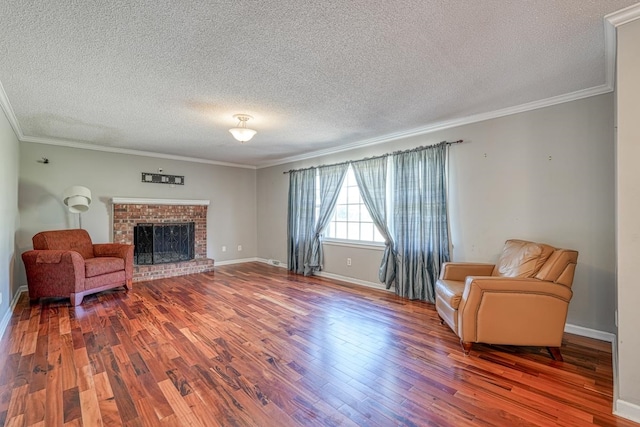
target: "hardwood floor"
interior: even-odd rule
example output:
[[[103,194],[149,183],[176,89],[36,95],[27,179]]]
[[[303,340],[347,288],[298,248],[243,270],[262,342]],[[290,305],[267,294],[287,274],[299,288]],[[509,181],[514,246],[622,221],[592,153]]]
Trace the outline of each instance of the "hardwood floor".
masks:
[[[0,424],[11,426],[192,426],[353,426],[578,425],[634,426],[638,425],[612,415],[612,370],[610,344],[565,333],[562,351],[564,362],[553,361],[544,348],[475,346],[469,356],[465,357],[453,332],[445,325],[440,325],[433,305],[400,299],[389,293],[319,278],[305,278],[265,264],[250,263],[217,267],[215,272],[139,283],[128,293],[116,290],[86,297],[82,305],[73,309],[67,299],[42,301],[32,307],[23,293],[0,346]]]

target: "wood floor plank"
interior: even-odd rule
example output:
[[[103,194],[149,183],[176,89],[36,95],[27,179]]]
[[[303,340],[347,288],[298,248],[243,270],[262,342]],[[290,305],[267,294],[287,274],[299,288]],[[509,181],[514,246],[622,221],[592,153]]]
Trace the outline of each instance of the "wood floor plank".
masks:
[[[313,426],[595,426],[639,426],[612,414],[613,378],[611,344],[565,333],[562,348],[564,362],[553,361],[544,348],[475,345],[469,357],[462,353],[457,336],[445,325],[440,324],[433,305],[400,298],[391,293],[315,277],[303,277],[258,262],[217,267],[214,272],[138,283],[132,291],[113,290],[86,297],[82,305],[73,308],[67,299],[48,299],[31,305],[24,294],[19,300],[0,346],[0,425],[43,426]]]

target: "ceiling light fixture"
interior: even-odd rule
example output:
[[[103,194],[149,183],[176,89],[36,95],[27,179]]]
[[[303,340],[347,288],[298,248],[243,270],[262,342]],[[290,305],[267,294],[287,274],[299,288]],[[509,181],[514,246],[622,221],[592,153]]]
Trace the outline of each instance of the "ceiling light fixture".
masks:
[[[232,117],[238,119],[238,123],[236,127],[229,129],[229,131],[233,136],[237,140],[244,143],[250,140],[258,131],[248,128],[246,122],[250,119],[252,119],[252,116],[244,114],[237,114]]]

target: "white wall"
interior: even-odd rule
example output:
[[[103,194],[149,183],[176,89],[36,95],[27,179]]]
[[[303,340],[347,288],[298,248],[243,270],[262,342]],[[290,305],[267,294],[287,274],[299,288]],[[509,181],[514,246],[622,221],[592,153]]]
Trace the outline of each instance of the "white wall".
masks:
[[[18,199],[18,170],[19,143],[3,111],[0,108],[0,236],[0,293],[2,301],[0,305],[0,338],[7,325],[11,315],[9,308],[18,286],[14,277],[14,269],[16,253],[15,246],[15,235],[19,220],[17,207]]]
[[[640,366],[639,362],[640,348],[640,288],[638,270],[640,259],[640,170],[638,162],[640,158],[640,47],[640,19],[618,27],[617,82],[617,122],[618,128],[617,143],[617,245],[618,291],[618,310],[619,316],[618,339],[619,398],[615,408],[623,415],[640,422]]]
[[[574,295],[570,305],[568,323],[607,332],[614,332],[615,289],[614,224],[614,101],[612,93],[410,138],[328,156],[258,170],[258,257],[286,261],[286,229],[288,176],[281,173],[290,169],[365,157],[442,141],[463,139],[467,142],[453,146],[450,152],[450,204],[454,261],[496,261],[505,240],[509,238],[523,238],[578,250],[580,254],[573,287]],[[375,280],[381,256],[380,252],[325,245],[326,272],[366,281]],[[351,268],[346,266],[347,255],[353,259]]]
[[[103,152],[21,142],[20,147],[19,204],[21,224],[17,234],[17,243],[20,253],[32,247],[31,239],[34,234],[43,230],[74,228],[78,226],[77,215],[68,213],[61,199],[62,192],[71,185],[84,185],[92,191],[93,201],[88,212],[82,215],[82,225],[96,242],[112,241],[112,221],[110,201],[112,197],[129,197],[183,199],[210,199],[207,218],[207,256],[217,262],[255,257],[257,253],[256,230],[256,170],[207,164]],[[141,183],[141,172],[157,172],[160,167],[165,174],[185,175],[185,185],[170,186],[165,184]],[[22,262],[18,263],[20,283],[27,284]],[[42,164],[37,161],[44,157],[49,158],[49,164]],[[242,245],[243,251],[237,252],[237,245]],[[220,251],[222,246],[227,246],[227,252]]]

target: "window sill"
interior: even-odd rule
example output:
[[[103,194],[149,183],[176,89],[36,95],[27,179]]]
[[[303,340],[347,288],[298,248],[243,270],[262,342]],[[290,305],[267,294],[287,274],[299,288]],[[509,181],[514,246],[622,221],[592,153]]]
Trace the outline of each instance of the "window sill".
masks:
[[[375,250],[384,251],[385,247],[385,243],[371,242],[362,242],[350,240],[344,240],[329,238],[324,238],[322,241],[323,245],[338,246],[357,248],[364,249],[370,249]]]

